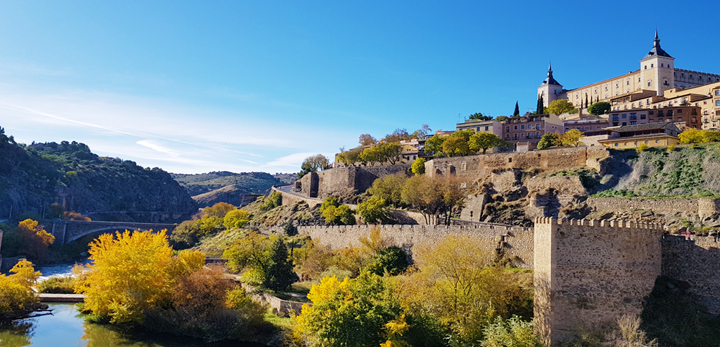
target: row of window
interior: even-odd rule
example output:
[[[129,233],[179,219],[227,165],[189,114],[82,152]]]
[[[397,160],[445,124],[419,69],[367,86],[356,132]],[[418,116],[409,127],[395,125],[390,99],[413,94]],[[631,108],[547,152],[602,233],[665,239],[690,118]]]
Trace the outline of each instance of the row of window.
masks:
[[[529,125],[528,124],[527,129],[533,129],[540,130],[542,129],[541,124],[535,124],[533,127],[533,125]],[[514,128],[514,130],[525,130],[527,126],[523,125],[519,125],[521,126],[515,125]],[[506,132],[510,132],[510,126],[506,126]]]
[[[518,138],[518,133],[513,134],[513,140],[524,139],[532,139],[533,137],[533,133],[529,132],[528,131],[527,135],[524,133],[520,133]],[[542,136],[540,132],[536,132],[534,136],[536,139],[540,139]],[[505,138],[507,139],[505,140],[510,140],[510,134],[506,134]]]

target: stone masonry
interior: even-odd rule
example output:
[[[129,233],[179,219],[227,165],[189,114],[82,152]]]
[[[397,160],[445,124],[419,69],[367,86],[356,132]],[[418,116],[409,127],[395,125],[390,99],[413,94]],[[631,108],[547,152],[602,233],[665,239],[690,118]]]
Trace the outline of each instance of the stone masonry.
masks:
[[[661,239],[663,232],[661,224],[622,221],[573,220],[563,221],[550,218],[537,218],[535,222],[534,244],[535,328],[546,344],[553,345],[568,339],[580,329],[616,324],[617,319],[624,314],[639,314],[642,309],[642,299],[652,291],[656,278],[661,274]]]

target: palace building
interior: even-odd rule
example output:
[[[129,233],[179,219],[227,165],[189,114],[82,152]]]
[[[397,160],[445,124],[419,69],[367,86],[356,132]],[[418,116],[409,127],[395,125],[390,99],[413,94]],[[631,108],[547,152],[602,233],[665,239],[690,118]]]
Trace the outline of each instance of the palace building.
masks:
[[[554,78],[551,65],[548,70],[547,77],[538,88],[538,99],[542,98],[545,108],[554,100],[567,99],[577,108],[585,108],[596,102],[611,102],[613,112],[658,109],[683,106],[701,108],[698,110],[691,110],[693,116],[697,116],[698,129],[718,129],[720,125],[720,74],[715,74],[676,68],[674,58],[661,48],[660,41],[656,30],[652,48],[640,61],[639,69],[616,77],[574,89],[566,89]]]

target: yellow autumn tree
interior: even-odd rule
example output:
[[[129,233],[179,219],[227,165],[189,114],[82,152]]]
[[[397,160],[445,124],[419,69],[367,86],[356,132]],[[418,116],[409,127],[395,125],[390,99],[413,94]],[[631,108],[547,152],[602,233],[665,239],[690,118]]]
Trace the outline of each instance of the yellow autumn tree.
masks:
[[[112,323],[125,324],[141,324],[143,320],[143,311],[162,300],[169,300],[173,281],[171,274],[172,249],[168,244],[165,230],[155,234],[150,231],[145,232],[135,231],[126,231],[122,233],[102,235],[90,244],[89,259],[94,262],[88,266],[83,279],[76,288],[76,292],[84,293],[86,297],[84,310]],[[173,268],[178,273],[188,273],[180,269],[185,266],[193,266],[186,264],[175,264]],[[197,260],[190,260],[189,264],[196,264]]]
[[[8,276],[0,275],[0,314],[29,309],[29,305],[36,304],[38,300],[32,288],[41,274],[40,272],[36,272],[31,262],[21,259],[10,271],[12,274]]]
[[[36,221],[31,219],[26,219],[26,220],[19,222],[15,232],[21,236],[23,245],[23,251],[29,258],[36,259],[41,259],[45,257],[47,249],[54,241],[55,237],[43,229],[45,228]]]

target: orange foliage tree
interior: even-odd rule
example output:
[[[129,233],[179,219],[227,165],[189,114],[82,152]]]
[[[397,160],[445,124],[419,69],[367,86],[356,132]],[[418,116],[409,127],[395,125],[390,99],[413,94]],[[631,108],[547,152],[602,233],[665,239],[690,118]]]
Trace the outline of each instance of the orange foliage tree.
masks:
[[[34,259],[41,259],[45,257],[47,249],[54,241],[55,237],[46,231],[42,225],[39,225],[37,221],[31,219],[27,219],[18,223],[18,227],[14,231],[21,236],[24,250],[28,257]]]

